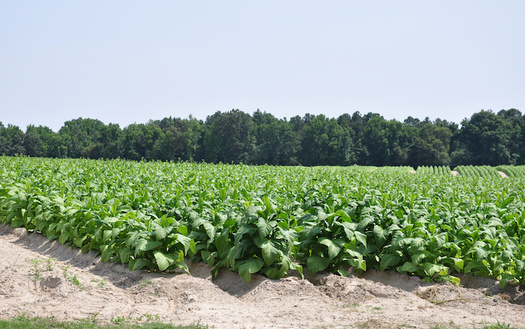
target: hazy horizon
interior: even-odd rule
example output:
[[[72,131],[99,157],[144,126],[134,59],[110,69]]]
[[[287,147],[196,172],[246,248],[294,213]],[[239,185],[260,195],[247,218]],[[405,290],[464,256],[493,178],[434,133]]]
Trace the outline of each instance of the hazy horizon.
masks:
[[[157,1],[104,1],[76,2],[53,1],[0,2],[0,41],[3,47],[0,57],[0,119],[4,125],[13,124],[24,130],[30,124],[47,126],[56,131],[67,121],[81,117],[124,126],[170,117],[186,118],[190,115],[201,120],[216,112],[237,109],[250,114],[259,109],[280,118],[308,114],[322,114],[335,118],[344,113],[378,113],[387,119],[402,121],[408,117],[441,119],[460,124],[462,120],[481,110],[525,109],[525,22],[521,17],[525,9],[525,2],[517,1],[419,1],[378,2],[334,1],[324,3],[291,1],[244,2],[240,1],[203,2]]]

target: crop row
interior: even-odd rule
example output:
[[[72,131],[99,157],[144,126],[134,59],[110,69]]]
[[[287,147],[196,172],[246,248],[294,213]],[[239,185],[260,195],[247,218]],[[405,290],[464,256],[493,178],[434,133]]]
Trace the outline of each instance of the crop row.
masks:
[[[498,166],[496,169],[503,172],[509,177],[518,177],[525,178],[525,166],[512,166],[506,165],[504,166]]]
[[[0,222],[37,231],[61,243],[100,253],[103,261],[117,261],[128,264],[130,269],[169,270],[185,266],[185,259],[207,262],[214,274],[221,267],[236,271],[248,281],[253,273],[259,272],[271,278],[280,278],[293,270],[315,272],[328,270],[345,275],[350,271],[362,271],[373,268],[417,275],[427,280],[455,280],[453,273],[468,273],[525,283],[525,197],[522,190],[524,179],[495,179],[491,177],[464,177],[411,175],[407,172],[369,171],[326,167],[318,168],[143,162],[20,158],[0,157]]]
[[[455,168],[456,172],[457,170],[461,176],[468,177],[488,177],[501,178],[500,174],[499,174],[497,169],[495,167],[487,166],[474,166],[470,165],[468,166],[459,166]]]
[[[430,175],[451,175],[451,171],[450,167],[446,166],[419,166],[417,169],[417,174]]]

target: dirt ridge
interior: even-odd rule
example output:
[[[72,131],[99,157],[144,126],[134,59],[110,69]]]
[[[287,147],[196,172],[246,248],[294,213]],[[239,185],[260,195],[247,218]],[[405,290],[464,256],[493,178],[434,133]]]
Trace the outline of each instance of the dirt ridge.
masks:
[[[467,329],[497,322],[524,327],[525,305],[508,302],[525,303],[523,287],[510,287],[505,290],[498,289],[497,281],[464,276],[465,287],[457,287],[450,284],[436,285],[426,283],[417,278],[391,273],[368,271],[362,276],[341,277],[327,273],[309,276],[307,281],[294,276],[274,281],[256,274],[248,284],[236,274],[222,269],[214,281],[204,263],[189,263],[191,275],[184,273],[160,274],[141,271],[130,272],[125,266],[113,263],[101,263],[99,258],[59,244],[36,233],[27,234],[24,229],[14,229],[0,225],[0,318],[9,318],[22,314],[33,316],[54,316],[58,319],[73,320],[95,317],[101,321],[107,321],[119,317],[133,319],[149,317],[175,324],[190,324],[198,322],[218,328],[356,328],[366,326],[370,328],[429,328],[437,324],[447,326],[453,323]]]

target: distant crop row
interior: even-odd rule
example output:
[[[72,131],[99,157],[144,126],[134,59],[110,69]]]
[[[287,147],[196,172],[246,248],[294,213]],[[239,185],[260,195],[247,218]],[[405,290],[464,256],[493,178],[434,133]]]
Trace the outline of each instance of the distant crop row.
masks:
[[[508,166],[498,166],[496,169],[503,172],[509,177],[518,177],[525,178],[525,166],[510,166],[506,165]]]
[[[451,175],[451,171],[450,167],[446,166],[421,166],[417,168],[417,174],[428,175]]]
[[[458,171],[461,176],[476,177],[490,177],[501,178],[501,177],[496,168],[488,166],[460,166],[456,167],[456,171]]]
[[[365,170],[361,167],[284,167],[179,163],[77,160],[0,157],[0,222],[37,231],[61,243],[100,253],[103,261],[116,261],[127,264],[131,270],[143,269],[163,271],[186,267],[185,260],[205,261],[215,273],[219,268],[229,268],[249,281],[252,273],[261,273],[271,278],[280,278],[294,271],[330,271],[346,275],[351,271],[362,271],[372,268],[416,275],[428,280],[456,280],[454,273],[466,273],[525,283],[525,199],[523,178],[502,179],[498,176],[468,177],[445,175],[410,175],[406,169]]]
[[[501,177],[499,171],[503,173],[509,177],[525,177],[525,166],[513,166],[507,165],[495,167],[487,166],[475,166],[469,165],[467,166],[459,166],[454,169],[456,171],[462,176],[467,177]],[[451,171],[450,167],[444,166],[421,166],[417,168],[417,174],[428,175],[450,175]]]

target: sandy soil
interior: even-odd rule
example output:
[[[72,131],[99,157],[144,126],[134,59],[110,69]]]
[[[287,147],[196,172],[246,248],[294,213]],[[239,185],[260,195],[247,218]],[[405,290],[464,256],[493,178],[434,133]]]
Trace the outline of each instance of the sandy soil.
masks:
[[[499,171],[498,172],[502,178],[508,178],[508,176],[505,172]]]
[[[291,276],[277,281],[254,275],[250,283],[245,283],[238,275],[223,270],[213,282],[205,264],[190,264],[191,275],[184,273],[164,275],[139,271],[131,272],[119,264],[103,264],[91,254],[84,254],[53,242],[38,234],[28,234],[22,229],[13,230],[0,224],[0,318],[10,318],[22,314],[29,316],[53,316],[59,319],[74,320],[97,317],[101,322],[122,317],[129,319],[151,318],[175,324],[190,324],[199,322],[217,328],[430,328],[437,324],[444,328],[455,326],[471,328],[497,322],[525,328],[525,289],[516,286],[501,290],[495,280],[462,277],[463,287],[449,285],[430,285],[416,278],[390,273],[368,272],[362,276],[345,278],[330,274],[313,275],[306,280]]]

